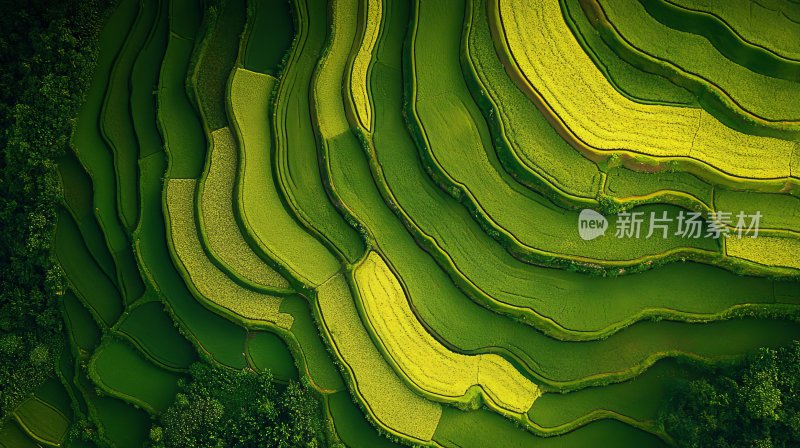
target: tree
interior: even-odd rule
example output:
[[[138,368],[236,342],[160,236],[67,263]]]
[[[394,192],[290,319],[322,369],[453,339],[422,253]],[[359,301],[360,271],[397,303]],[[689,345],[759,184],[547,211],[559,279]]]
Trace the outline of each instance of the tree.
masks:
[[[736,366],[720,369],[713,369],[703,378],[690,381],[679,388],[670,400],[661,417],[661,422],[668,433],[683,447],[759,447],[766,448],[796,446],[800,445],[800,342],[796,341],[790,346],[778,349],[762,349]]]
[[[0,295],[0,425],[13,409],[51,375],[63,341],[62,322],[56,304],[63,287],[61,272],[51,259],[50,250],[60,193],[55,163],[69,147],[69,140],[81,101],[92,74],[97,34],[108,5],[107,0],[0,0],[0,145]]]
[[[190,367],[190,379],[181,381],[181,389],[174,402],[161,416],[150,432],[151,445],[156,448],[287,447],[322,447],[324,439],[321,409],[317,400],[307,388],[293,381],[286,386],[277,385],[268,373],[259,373],[248,369],[239,371],[217,368],[205,363],[196,363]]]

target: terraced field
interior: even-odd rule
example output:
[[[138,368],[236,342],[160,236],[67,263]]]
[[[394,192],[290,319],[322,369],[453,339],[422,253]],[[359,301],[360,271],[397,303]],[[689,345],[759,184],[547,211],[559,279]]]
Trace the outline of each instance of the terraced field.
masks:
[[[197,360],[231,370],[269,371],[276,382],[302,381],[320,400],[327,441],[354,447],[670,446],[678,443],[657,419],[677,382],[702,376],[705,368],[730,364],[763,347],[783,347],[800,337],[800,3],[789,0],[715,2],[700,0],[225,0],[121,0],[106,20],[94,75],[72,137],[73,151],[58,161],[62,200],[52,252],[67,278],[67,290],[58,300],[68,338],[54,378],[20,405],[0,432],[0,446],[63,446],[77,415],[87,415],[104,447],[146,446],[152,423],[171,405]],[[761,7],[749,17],[740,11]]]

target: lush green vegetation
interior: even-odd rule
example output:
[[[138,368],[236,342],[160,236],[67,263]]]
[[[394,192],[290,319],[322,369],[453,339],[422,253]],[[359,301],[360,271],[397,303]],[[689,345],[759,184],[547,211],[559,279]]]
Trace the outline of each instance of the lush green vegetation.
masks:
[[[324,446],[323,420],[319,404],[310,391],[295,381],[291,381],[287,386],[277,386],[270,375],[257,373],[248,370],[236,371],[212,367],[206,364],[195,364],[190,368],[191,380],[183,381],[173,403],[160,415],[158,422],[149,430],[149,437],[153,447],[177,448],[192,447],[268,446],[281,447],[305,446],[311,448]]]
[[[107,7],[103,1],[65,1],[55,5],[47,1],[3,1],[0,19],[0,57],[3,67],[0,77],[0,198],[0,371],[0,419],[5,419],[13,409],[47,378],[53,375],[53,367],[61,347],[62,328],[56,304],[64,286],[58,268],[49,256],[60,194],[55,162],[69,149],[72,121],[76,117],[91,76],[96,50],[96,37]]]
[[[72,448],[262,447],[705,446],[794,446],[800,437],[800,146],[796,128],[796,35],[800,0],[730,0],[751,15],[702,0],[436,0],[137,0],[62,2],[0,0],[7,13],[0,20],[0,220],[0,448],[48,445]],[[671,229],[647,233],[654,217],[675,221],[691,213],[717,214],[718,223],[700,222],[696,238]],[[735,236],[737,213],[760,216],[758,237]],[[642,213],[640,236],[621,236],[622,212]],[[593,239],[584,234],[585,209],[605,228]],[[735,234],[714,239],[713,228]]]
[[[800,437],[800,401],[797,393],[800,380],[800,341],[778,349],[761,349],[736,366],[715,369],[702,378],[685,382],[671,399],[660,417],[661,422],[680,447],[775,447],[792,446]]]

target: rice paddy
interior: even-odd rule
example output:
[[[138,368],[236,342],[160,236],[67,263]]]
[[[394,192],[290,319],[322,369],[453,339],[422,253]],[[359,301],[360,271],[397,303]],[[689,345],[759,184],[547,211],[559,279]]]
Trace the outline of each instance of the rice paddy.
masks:
[[[701,376],[704,368],[728,365],[764,347],[782,347],[800,338],[800,152],[798,10],[795,0],[732,1],[730,6],[702,0],[440,0],[231,0],[209,4],[192,0],[121,0],[104,22],[94,74],[72,135],[72,150],[57,161],[62,196],[52,251],[67,281],[58,301],[67,339],[54,378],[14,411],[13,421],[0,428],[0,447],[87,446],[68,438],[69,427],[85,414],[103,445],[145,447],[154,421],[171,405],[195,361],[226,369],[268,372],[276,383],[303,382],[319,401],[327,441],[350,447],[674,446],[676,442],[658,418],[678,383]],[[672,227],[635,236],[619,230],[632,215],[681,223],[689,213],[730,217],[701,222],[693,239]],[[759,218],[758,234],[736,235],[738,215]],[[588,208],[602,228],[588,239],[581,225]]]

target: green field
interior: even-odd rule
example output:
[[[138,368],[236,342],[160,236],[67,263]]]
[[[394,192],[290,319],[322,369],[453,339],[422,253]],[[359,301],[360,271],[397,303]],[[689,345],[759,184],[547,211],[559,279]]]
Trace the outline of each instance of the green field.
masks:
[[[0,165],[1,215],[24,249],[3,258],[9,266],[36,259],[36,268],[9,270],[18,282],[42,278],[38,290],[1,285],[0,338],[0,447],[156,447],[213,446],[450,447],[779,447],[796,445],[800,422],[797,366],[779,356],[800,356],[800,2],[793,0],[549,0],[154,0],[121,0],[108,7],[86,3],[95,16],[58,22],[67,32],[91,38],[52,41],[83,50],[86,82],[58,85],[80,107],[60,119],[71,133],[39,136],[63,145],[31,175],[10,172],[25,151],[44,157],[12,122],[28,105],[3,107],[10,131],[0,133],[4,162]],[[28,207],[26,196],[36,175],[53,203]],[[22,60],[5,80],[43,71]],[[625,234],[626,218],[641,216],[641,232]],[[71,3],[37,18],[84,11]],[[0,57],[20,42],[0,35]],[[684,232],[691,214],[699,216],[695,236]],[[736,235],[746,216],[758,227]],[[28,50],[49,55],[46,44]]]

